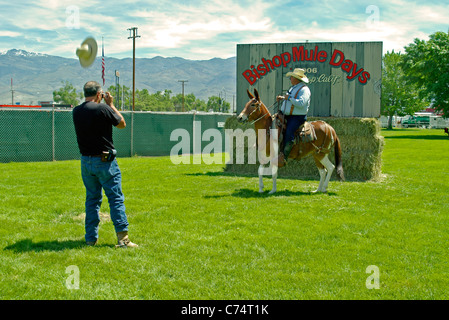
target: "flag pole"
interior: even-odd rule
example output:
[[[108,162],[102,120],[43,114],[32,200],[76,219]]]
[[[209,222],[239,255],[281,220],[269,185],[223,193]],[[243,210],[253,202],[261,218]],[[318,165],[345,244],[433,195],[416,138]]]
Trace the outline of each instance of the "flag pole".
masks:
[[[103,88],[105,84],[105,69],[104,52],[104,39],[102,36],[102,72]]]

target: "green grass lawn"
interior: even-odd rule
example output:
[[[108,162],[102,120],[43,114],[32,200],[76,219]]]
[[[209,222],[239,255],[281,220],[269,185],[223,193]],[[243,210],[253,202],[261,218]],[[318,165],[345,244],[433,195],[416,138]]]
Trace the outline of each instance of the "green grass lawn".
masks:
[[[122,158],[118,160],[123,174],[123,187],[132,240],[141,246],[136,249],[115,249],[116,239],[106,197],[103,201],[99,243],[97,247],[85,247],[84,242],[84,189],[81,179],[79,161],[1,164],[0,197],[0,299],[279,299],[286,300],[309,299],[448,299],[449,274],[449,175],[447,167],[449,156],[449,139],[442,130],[399,129],[381,132],[386,137],[383,155],[383,180],[375,182],[330,182],[328,194],[311,194],[319,182],[310,180],[278,179],[278,194],[258,194],[258,178],[238,176],[223,173],[223,165],[172,165],[169,157],[147,158]],[[79,269],[79,290],[67,289],[66,280],[72,275],[65,271],[71,265]],[[371,274],[366,271],[369,266],[377,266],[379,271],[379,289],[368,289],[366,283]],[[265,181],[267,192],[272,186],[268,176]]]

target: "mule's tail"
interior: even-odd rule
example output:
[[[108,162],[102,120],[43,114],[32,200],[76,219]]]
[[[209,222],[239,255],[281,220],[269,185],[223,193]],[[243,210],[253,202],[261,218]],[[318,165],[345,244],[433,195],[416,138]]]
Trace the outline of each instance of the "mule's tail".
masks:
[[[345,180],[344,173],[342,165],[342,153],[341,148],[340,141],[337,135],[335,133],[335,140],[334,149],[335,157],[335,161],[337,176],[339,180],[343,181]]]

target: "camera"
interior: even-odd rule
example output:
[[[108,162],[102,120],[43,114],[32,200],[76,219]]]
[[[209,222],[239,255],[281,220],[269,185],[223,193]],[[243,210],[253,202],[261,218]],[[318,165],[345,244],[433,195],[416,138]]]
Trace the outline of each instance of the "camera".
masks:
[[[102,152],[101,161],[104,162],[110,162],[114,160],[116,158],[117,152],[115,149],[112,149],[108,151],[104,151]]]

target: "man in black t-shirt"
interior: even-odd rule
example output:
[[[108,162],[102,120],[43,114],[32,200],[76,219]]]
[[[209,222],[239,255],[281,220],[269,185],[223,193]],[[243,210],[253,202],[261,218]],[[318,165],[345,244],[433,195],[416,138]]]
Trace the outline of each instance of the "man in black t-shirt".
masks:
[[[109,92],[103,93],[100,84],[94,81],[90,81],[85,84],[84,89],[85,102],[73,109],[73,119],[79,148],[81,155],[81,170],[83,182],[86,188],[86,197],[85,208],[86,212],[85,225],[86,234],[85,238],[87,245],[94,246],[98,241],[98,228],[100,220],[99,212],[102,201],[102,189],[104,190],[109,202],[110,213],[118,239],[118,247],[137,247],[137,245],[131,242],[128,237],[128,223],[124,203],[124,197],[121,186],[121,173],[115,156],[116,152],[113,144],[112,131],[112,126],[122,129],[126,127],[126,123],[123,117],[113,104],[113,98]],[[100,103],[104,99],[106,103]]]

